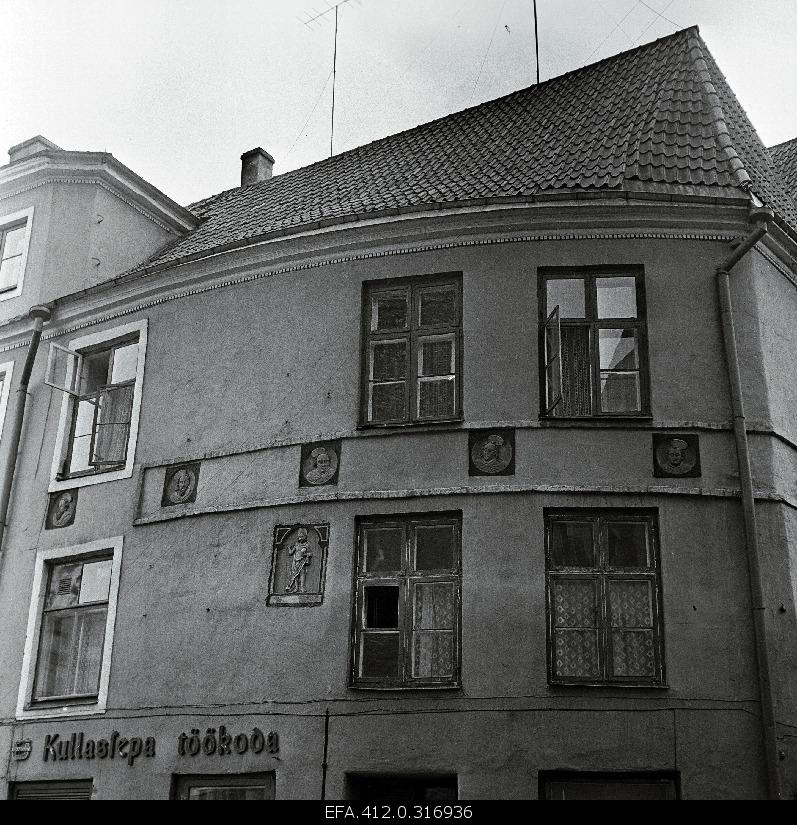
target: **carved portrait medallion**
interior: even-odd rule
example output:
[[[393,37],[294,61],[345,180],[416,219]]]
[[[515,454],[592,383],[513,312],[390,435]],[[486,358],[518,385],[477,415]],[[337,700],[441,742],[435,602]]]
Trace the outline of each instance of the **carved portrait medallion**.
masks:
[[[66,527],[72,525],[75,519],[78,495],[78,489],[71,490],[52,493],[50,497],[47,516],[45,525],[45,529],[56,529]]]
[[[699,449],[699,439],[697,435],[689,434],[653,434],[653,451],[654,477],[697,477],[701,475]]]
[[[515,468],[515,433],[513,429],[470,431],[469,436],[469,475],[513,475]]]
[[[321,486],[337,483],[341,440],[303,444],[301,455],[300,486]]]
[[[194,502],[196,498],[200,468],[200,461],[186,464],[175,465],[166,469],[164,481],[164,485],[161,504],[165,506],[170,506]]]
[[[277,526],[275,530],[269,591],[267,601],[268,605],[308,606],[322,603],[329,533],[329,524],[296,524],[291,526]]]

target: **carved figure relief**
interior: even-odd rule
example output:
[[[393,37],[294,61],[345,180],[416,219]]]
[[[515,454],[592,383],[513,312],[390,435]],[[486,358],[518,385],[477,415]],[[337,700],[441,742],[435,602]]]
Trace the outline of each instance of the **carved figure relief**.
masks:
[[[470,431],[469,436],[469,475],[513,475],[515,470],[515,433],[513,429]]]
[[[72,525],[75,519],[78,495],[78,489],[64,491],[51,494],[48,508],[48,512],[45,524],[45,529],[56,529],[66,527]]]
[[[267,603],[273,605],[308,606],[322,603],[329,534],[329,524],[296,524],[291,526],[277,526],[275,530],[269,591]]]
[[[701,475],[699,449],[699,439],[697,435],[687,434],[653,434],[653,451],[654,477],[697,477]]]
[[[302,446],[300,477],[300,486],[319,486],[337,483],[341,441],[318,442]]]
[[[175,465],[166,469],[161,506],[170,506],[194,502],[196,498],[200,468],[200,461],[186,464]]]

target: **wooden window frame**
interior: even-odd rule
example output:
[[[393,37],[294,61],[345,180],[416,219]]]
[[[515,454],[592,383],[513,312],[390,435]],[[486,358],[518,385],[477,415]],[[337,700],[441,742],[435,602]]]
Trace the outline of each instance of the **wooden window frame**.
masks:
[[[46,608],[46,599],[42,606],[40,618],[40,627],[37,653],[33,671],[33,685],[30,706],[51,706],[55,703],[72,702],[87,702],[96,701],[99,691],[99,685],[102,668],[102,659],[100,663],[100,668],[97,690],[86,693],[59,694],[36,697],[37,688],[40,675],[39,666],[41,662],[43,639],[42,629],[44,625],[46,617],[56,613],[73,615],[92,611],[100,607],[105,608],[104,625],[107,625],[108,607],[110,596],[110,579],[109,582],[109,594],[104,600],[92,602],[68,608]],[[106,552],[101,554],[77,558],[55,559],[46,563],[46,575],[43,580],[45,597],[50,587],[54,570],[60,566],[73,563],[86,564],[104,561],[109,561],[113,567],[113,552]],[[102,647],[104,648],[104,630]]]
[[[360,517],[356,525],[352,614],[350,687],[359,689],[388,690],[459,688],[461,684],[461,575],[462,519],[461,511],[433,512]],[[450,677],[411,677],[411,646],[413,634],[412,593],[416,584],[437,583],[452,583],[454,594],[452,656],[452,673]],[[365,591],[370,586],[398,587],[399,591],[398,614],[399,655],[400,673],[396,679],[381,677],[364,677],[359,675],[361,654],[360,643],[364,627]],[[454,567],[435,571],[415,571],[412,560],[413,530],[419,526],[452,526],[454,530]],[[364,570],[364,530],[371,527],[390,527],[403,529],[402,566],[400,570],[368,572]]]
[[[25,226],[25,236],[18,277],[16,283],[0,288],[0,302],[17,297],[21,294],[23,286],[30,244],[34,211],[34,207],[29,207],[16,213],[0,216],[0,264],[2,262],[7,232]]]
[[[36,557],[32,591],[30,603],[16,713],[17,719],[28,719],[67,716],[96,715],[105,711],[109,686],[122,559],[123,537],[118,536],[69,547],[38,550]],[[51,698],[33,699],[35,678],[38,664],[45,602],[51,566],[74,562],[89,562],[111,558],[112,562],[101,662],[98,692],[89,696],[69,696],[65,698]]]
[[[59,481],[74,479],[117,471],[125,467],[130,446],[130,438],[132,426],[132,408],[135,402],[131,400],[131,421],[128,427],[127,442],[124,460],[111,463],[95,463],[92,469],[70,472],[69,468],[72,460],[75,441],[75,430],[77,423],[80,402],[90,402],[93,406],[93,415],[89,451],[89,464],[94,451],[98,428],[98,417],[101,397],[111,391],[130,386],[135,393],[136,378],[117,383],[104,385],[89,393],[83,393],[69,397],[69,426],[66,441],[66,447],[60,473],[56,476]],[[133,343],[140,345],[139,334],[133,333],[80,350],[81,362],[81,370],[84,362],[83,357],[100,353],[111,352]],[[84,376],[79,375],[77,380],[79,388]],[[108,368],[113,369],[112,363]]]
[[[138,356],[135,378],[132,382],[133,395],[125,464],[99,465],[96,470],[79,471],[71,474],[63,473],[71,458],[71,454],[77,406],[76,397],[71,390],[60,387],[62,400],[48,492],[54,492],[129,478],[133,475],[133,470],[137,443],[145,373],[148,330],[148,320],[144,318],[121,326],[70,339],[63,348],[76,356],[75,362],[79,364],[83,356],[134,341],[138,335]],[[68,377],[66,384],[71,386],[77,382]],[[130,382],[123,382],[115,386],[121,386]]]
[[[547,421],[618,419],[651,419],[648,336],[647,331],[647,309],[644,284],[644,267],[637,265],[613,266],[542,267],[538,269],[538,338],[540,418]],[[585,315],[584,319],[558,318],[558,327],[587,327],[589,331],[589,345],[590,403],[591,411],[589,415],[556,415],[556,405],[549,405],[547,397],[547,374],[551,363],[556,361],[556,355],[548,356],[546,348],[546,327],[554,313],[554,308],[549,312],[547,306],[547,283],[552,280],[582,279],[585,286]],[[638,344],[640,411],[602,412],[600,406],[600,352],[598,342],[598,329],[634,328]],[[634,277],[636,287],[636,318],[598,318],[597,301],[597,280],[612,277]]]
[[[276,799],[276,771],[265,771],[252,773],[228,774],[173,774],[171,787],[170,798],[174,800],[188,799],[187,794],[194,785],[205,787],[259,787],[264,786],[271,791],[271,796],[265,799]]]
[[[636,771],[608,772],[578,771],[540,771],[538,776],[539,788],[538,799],[555,800],[553,785],[558,784],[598,783],[623,785],[632,784],[664,785],[672,794],[671,799],[677,800],[681,798],[680,781],[680,774],[676,771],[656,771],[644,772]]]
[[[462,347],[463,343],[462,272],[449,272],[407,278],[366,281],[362,285],[361,378],[360,428],[387,428],[458,422],[463,419],[463,385],[462,372],[463,360]],[[419,339],[446,335],[453,335],[455,347],[454,365],[455,369],[454,384],[455,399],[453,415],[444,418],[422,417],[418,414],[418,392],[419,386],[418,365]],[[374,342],[403,340],[407,342],[407,362],[405,398],[405,413],[403,417],[386,421],[369,421],[369,403],[371,347]],[[451,324],[422,327],[419,322],[419,296],[422,289],[453,286],[456,290],[456,323]],[[396,293],[404,291],[407,295],[409,302],[408,324],[401,330],[371,331],[372,297],[379,293]]]
[[[611,687],[625,686],[636,687],[666,688],[664,648],[664,631],[658,520],[656,510],[636,508],[595,508],[591,509],[544,509],[545,539],[545,573],[547,664],[549,685]],[[578,677],[555,673],[554,612],[552,601],[552,581],[561,580],[586,579],[598,580],[596,613],[598,618],[598,651],[599,677]],[[652,624],[654,655],[654,675],[650,677],[618,676],[609,672],[612,654],[607,581],[648,581],[651,586]],[[645,568],[611,568],[605,563],[606,543],[605,523],[622,520],[645,524],[650,555],[650,564]],[[597,562],[593,567],[571,566],[554,566],[552,558],[551,545],[552,525],[558,522],[589,522],[593,524],[593,548]]]

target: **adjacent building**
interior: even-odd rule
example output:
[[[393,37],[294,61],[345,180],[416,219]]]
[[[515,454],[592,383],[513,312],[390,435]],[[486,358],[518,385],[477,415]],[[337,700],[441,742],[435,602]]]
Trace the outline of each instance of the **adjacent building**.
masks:
[[[0,368],[2,376],[0,460],[13,478],[0,567],[0,780],[9,798],[396,798],[420,800],[499,798],[792,798],[797,792],[797,157],[794,142],[765,149],[694,27],[535,86],[279,176],[262,148],[242,155],[242,186],[183,208],[106,153],[64,151],[40,136],[13,148],[0,174]],[[15,424],[27,398],[17,451]]]

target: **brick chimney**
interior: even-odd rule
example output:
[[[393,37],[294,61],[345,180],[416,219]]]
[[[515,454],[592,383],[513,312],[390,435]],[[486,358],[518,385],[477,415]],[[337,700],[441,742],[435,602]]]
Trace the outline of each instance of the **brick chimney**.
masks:
[[[261,148],[257,147],[246,152],[241,155],[241,188],[267,180],[272,177],[274,162],[274,158],[267,152]]]

